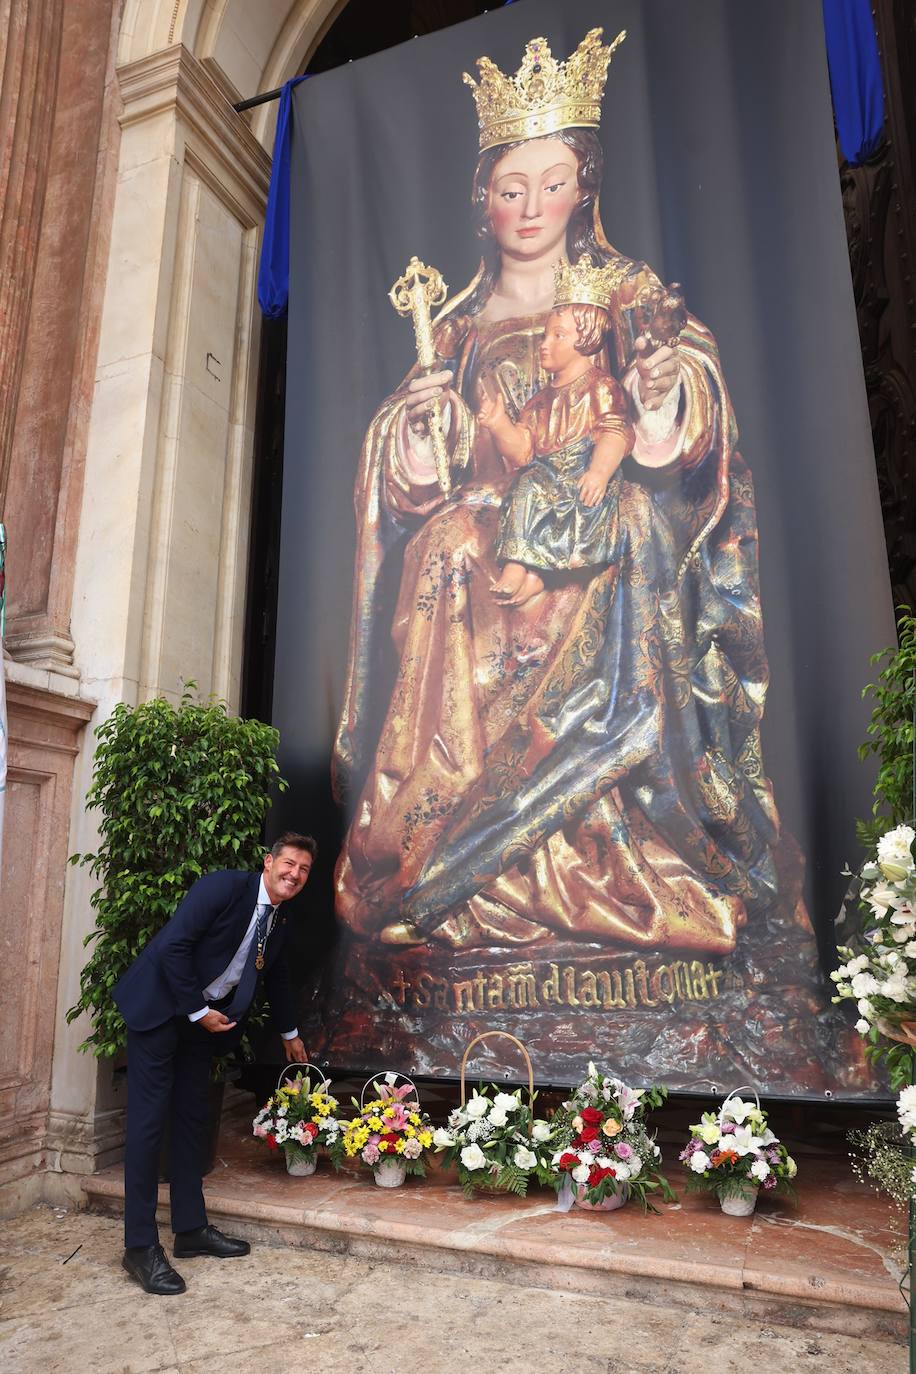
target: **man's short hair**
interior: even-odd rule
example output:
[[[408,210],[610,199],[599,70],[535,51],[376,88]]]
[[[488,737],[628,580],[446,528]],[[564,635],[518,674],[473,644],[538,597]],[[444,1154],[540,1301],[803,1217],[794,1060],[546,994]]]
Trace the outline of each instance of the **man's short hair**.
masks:
[[[280,835],[270,848],[270,854],[277,859],[284,848],[292,848],[309,853],[313,861],[317,858],[318,848],[316,841],[312,836],[290,831]]]

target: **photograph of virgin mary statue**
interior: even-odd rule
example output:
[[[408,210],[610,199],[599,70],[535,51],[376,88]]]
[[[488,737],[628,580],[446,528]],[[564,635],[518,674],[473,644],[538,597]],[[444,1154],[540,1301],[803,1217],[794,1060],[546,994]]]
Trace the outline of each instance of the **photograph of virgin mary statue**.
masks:
[[[687,308],[674,331],[658,327],[659,305],[679,289],[610,244],[602,223],[601,106],[610,65],[626,61],[625,33],[610,42],[594,27],[564,61],[541,36],[527,42],[517,71],[507,74],[484,56],[465,80],[480,131],[469,228],[480,244],[480,270],[433,314],[435,365],[398,378],[368,424],[354,484],[357,536],[348,663],[332,775],[346,827],[334,878],[334,902],[342,932],[336,978],[341,993],[326,1048],[348,1063],[368,1045],[421,1071],[451,1073],[476,1030],[506,1027],[527,1041],[539,1072],[560,1082],[604,1046],[613,1046],[615,1070],[676,1083],[728,1082],[737,1073],[817,1093],[832,1078],[831,1057],[847,1059],[846,1075],[864,1074],[844,1026],[831,1021],[803,890],[805,858],[781,820],[760,744],[769,678],[759,586],[755,495],[715,337]],[[547,567],[532,595],[501,595],[500,525],[520,476],[480,417],[498,406],[510,425],[543,392],[542,424],[590,450],[585,416],[596,375],[612,378],[628,450],[601,497],[609,544],[598,564]],[[595,268],[607,290],[585,353],[581,310],[554,311],[557,270]],[[566,383],[544,350],[545,327],[564,318],[580,347]],[[450,492],[443,491],[428,423],[435,407],[445,433]],[[377,670],[386,655],[395,664],[391,682]],[[378,281],[379,312],[391,282]]]

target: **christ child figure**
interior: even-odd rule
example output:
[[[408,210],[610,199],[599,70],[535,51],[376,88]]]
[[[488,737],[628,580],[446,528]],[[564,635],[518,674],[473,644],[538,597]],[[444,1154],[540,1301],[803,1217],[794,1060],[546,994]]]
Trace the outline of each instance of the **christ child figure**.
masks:
[[[617,381],[591,361],[602,348],[608,323],[606,268],[594,268],[589,260],[572,268],[564,262],[558,266],[554,307],[547,321],[538,356],[552,380],[523,406],[516,423],[509,418],[501,395],[483,399],[477,421],[490,432],[502,456],[522,470],[503,504],[496,550],[502,573],[492,585],[493,595],[504,604],[519,607],[544,589],[542,573],[606,566],[616,560],[616,503],[609,494],[609,484],[635,443],[627,396]]]

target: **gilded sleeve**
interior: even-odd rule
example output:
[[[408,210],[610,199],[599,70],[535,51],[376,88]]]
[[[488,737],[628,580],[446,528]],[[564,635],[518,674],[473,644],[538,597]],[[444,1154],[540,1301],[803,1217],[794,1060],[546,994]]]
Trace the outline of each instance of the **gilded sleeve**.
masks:
[[[615,379],[606,374],[600,374],[596,379],[592,392],[592,411],[594,418],[592,425],[592,434],[597,439],[601,434],[619,435],[625,440],[627,453],[632,450],[635,438],[633,426],[630,421],[630,409],[628,399],[623,389]]]

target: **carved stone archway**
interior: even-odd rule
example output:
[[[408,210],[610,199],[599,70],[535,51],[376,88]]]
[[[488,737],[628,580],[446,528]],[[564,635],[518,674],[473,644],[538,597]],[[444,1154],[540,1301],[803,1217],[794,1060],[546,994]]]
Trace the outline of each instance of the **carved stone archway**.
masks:
[[[0,1211],[37,1196],[73,1191],[73,1175],[104,1163],[120,1145],[122,1104],[110,1067],[76,1052],[86,1027],[66,1024],[64,1013],[77,997],[84,938],[93,925],[89,874],[66,866],[67,853],[94,848],[94,824],[83,808],[93,753],[90,726],[120,702],[179,691],[183,677],[238,704],[260,317],[256,305],[256,270],[269,176],[274,109],[238,116],[232,100],[279,84],[302,68],[343,0],[91,0],[72,6],[35,0],[11,0],[1,103],[11,112],[2,175],[0,377],[0,444],[4,482],[3,514],[10,528],[8,651],[10,778],[3,877],[5,901],[0,921],[5,986],[16,989],[15,1023],[0,1044]]]

